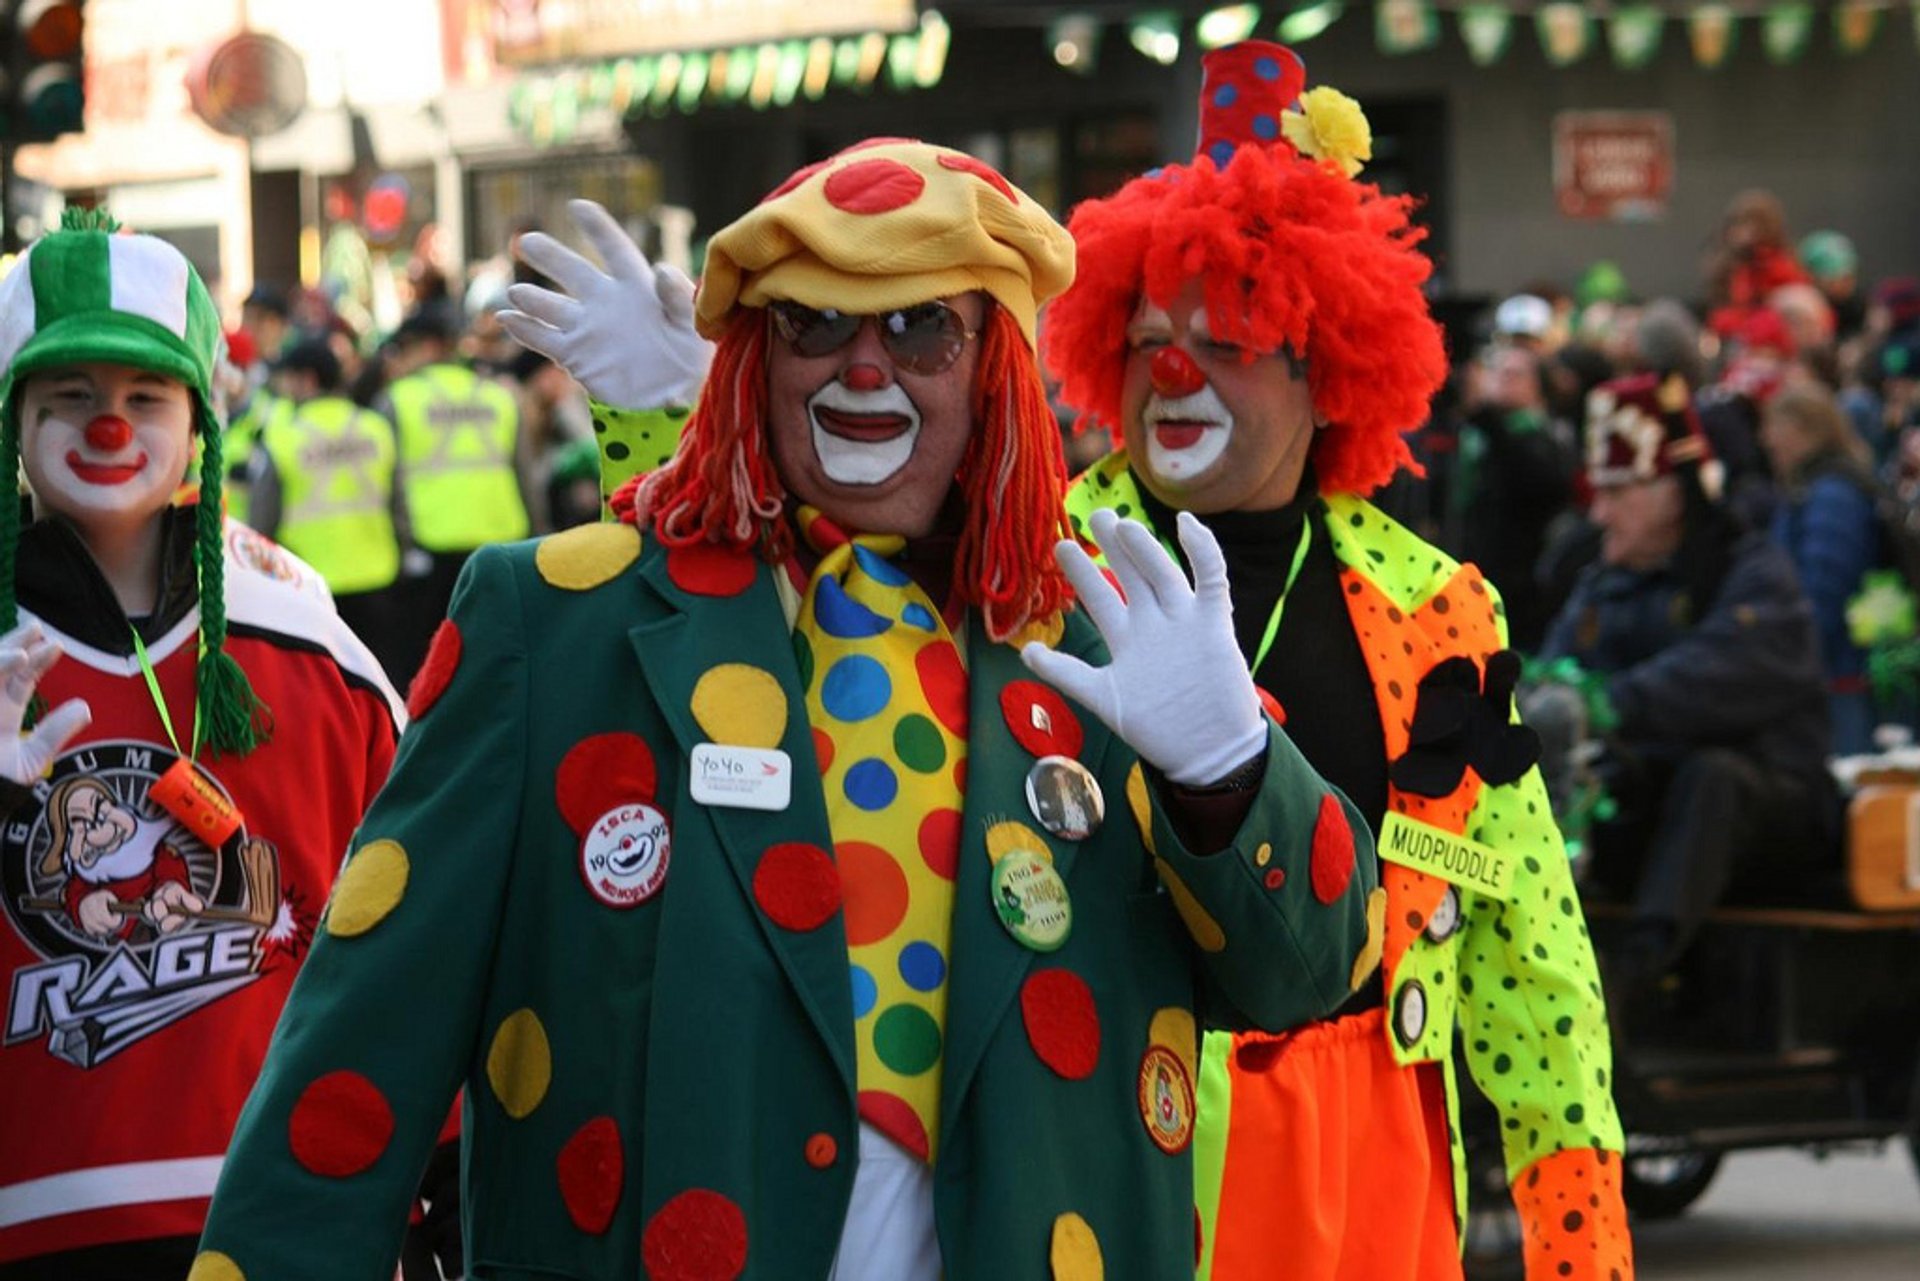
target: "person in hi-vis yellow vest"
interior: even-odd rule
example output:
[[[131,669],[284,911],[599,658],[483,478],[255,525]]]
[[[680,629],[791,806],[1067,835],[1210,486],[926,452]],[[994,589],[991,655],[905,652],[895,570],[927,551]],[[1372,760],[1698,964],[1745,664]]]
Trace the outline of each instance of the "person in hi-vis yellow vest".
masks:
[[[414,545],[431,558],[423,581],[406,584],[413,635],[395,680],[407,681],[424,655],[432,632],[448,608],[459,572],[472,552],[487,544],[525,539],[531,531],[523,477],[528,473],[515,398],[506,388],[453,361],[458,319],[440,306],[426,306],[410,314],[393,336],[390,362],[396,379],[374,405],[394,426],[398,449],[397,483]]]
[[[400,582],[411,538],[397,474],[398,449],[394,427],[383,415],[355,404],[344,394],[340,362],[323,339],[296,342],[275,364],[272,408],[261,422],[248,469],[251,524],[311,564],[325,579],[343,619],[373,651],[393,680],[405,680],[411,611]],[[410,577],[417,582],[424,567],[416,552]]]

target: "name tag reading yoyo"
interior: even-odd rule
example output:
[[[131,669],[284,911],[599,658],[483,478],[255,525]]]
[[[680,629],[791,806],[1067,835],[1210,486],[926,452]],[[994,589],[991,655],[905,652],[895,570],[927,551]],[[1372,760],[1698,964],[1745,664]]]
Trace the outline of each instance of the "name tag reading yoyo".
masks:
[[[1025,791],[1031,812],[1045,829],[1062,840],[1081,841],[1092,835],[1104,819],[1104,799],[1098,782],[1086,767],[1073,758],[1055,755],[1040,758],[1030,770],[1025,780]]]
[[[700,743],[693,748],[690,758],[690,794],[695,801],[705,805],[766,811],[784,811],[790,805],[792,772],[790,756],[783,751]]]

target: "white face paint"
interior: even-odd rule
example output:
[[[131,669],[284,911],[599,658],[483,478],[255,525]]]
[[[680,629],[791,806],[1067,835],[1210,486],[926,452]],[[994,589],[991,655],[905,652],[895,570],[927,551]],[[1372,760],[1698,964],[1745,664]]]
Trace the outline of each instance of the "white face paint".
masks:
[[[84,526],[94,521],[145,519],[164,508],[183,481],[191,457],[192,399],[186,387],[177,381],[122,366],[86,364],[31,375],[20,398],[21,460],[39,504]],[[89,425],[108,418],[123,419],[125,427],[89,430]]]
[[[824,385],[806,401],[814,450],[826,478],[841,485],[879,485],[893,476],[912,458],[921,426],[920,411],[898,383],[870,392],[850,390],[836,378]]]
[[[1146,429],[1147,465],[1153,476],[1170,481],[1190,480],[1209,470],[1225,452],[1234,427],[1233,415],[1209,383],[1196,392],[1173,400],[1150,394],[1142,415]]]

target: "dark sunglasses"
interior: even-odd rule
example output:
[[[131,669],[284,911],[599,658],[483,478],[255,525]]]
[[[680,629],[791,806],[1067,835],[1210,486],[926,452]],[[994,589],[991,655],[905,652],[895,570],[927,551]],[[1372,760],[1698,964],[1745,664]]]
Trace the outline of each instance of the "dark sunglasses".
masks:
[[[828,355],[851,342],[869,317],[877,322],[881,343],[898,368],[922,376],[941,374],[953,366],[967,342],[978,336],[949,304],[935,300],[870,316],[829,310],[818,310],[790,301],[775,301],[769,308],[773,328],[797,355],[809,359]]]

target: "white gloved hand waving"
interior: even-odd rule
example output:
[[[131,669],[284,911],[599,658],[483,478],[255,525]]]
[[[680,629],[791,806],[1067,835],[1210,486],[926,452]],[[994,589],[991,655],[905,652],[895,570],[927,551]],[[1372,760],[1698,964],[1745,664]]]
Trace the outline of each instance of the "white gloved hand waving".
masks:
[[[1125,595],[1124,600],[1080,546],[1068,540],[1056,544],[1056,556],[1089,616],[1106,640],[1111,661],[1099,669],[1035,642],[1025,646],[1021,658],[1034,673],[1093,712],[1144,759],[1176,783],[1198,787],[1218,782],[1260,754],[1268,733],[1258,694],[1235,639],[1225,560],[1213,535],[1190,513],[1179,513],[1178,535],[1194,574],[1193,584],[1146,526],[1102,510],[1092,515],[1089,525]]]
[[[20,732],[37,683],[61,656],[59,645],[46,638],[37,623],[26,623],[0,638],[0,776],[19,784],[30,784],[38,780],[61,749],[91,721],[91,710],[85,700],[71,699],[46,714],[28,734]]]
[[[500,322],[517,341],[563,366],[597,402],[629,410],[692,404],[711,361],[712,346],[693,329],[693,282],[676,267],[651,264],[603,206],[578,198],[568,203],[575,225],[601,258],[605,271],[549,235],[533,231],[521,237],[517,253],[530,266],[550,277],[563,293],[523,282],[507,289],[512,308],[499,312]]]

